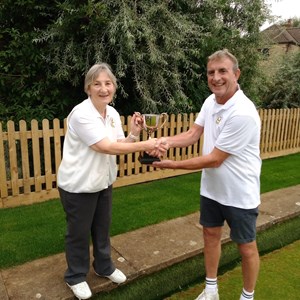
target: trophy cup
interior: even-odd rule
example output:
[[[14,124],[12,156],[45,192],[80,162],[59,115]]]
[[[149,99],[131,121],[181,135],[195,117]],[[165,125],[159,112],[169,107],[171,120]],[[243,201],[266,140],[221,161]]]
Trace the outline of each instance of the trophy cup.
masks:
[[[152,133],[158,129],[162,128],[167,121],[168,119],[168,114],[166,113],[161,113],[160,115],[158,114],[144,114],[142,115],[143,121],[143,127],[140,127],[145,130],[148,136],[148,139],[152,139],[151,138]],[[141,164],[151,164],[155,161],[160,161],[159,157],[155,157],[151,156],[145,152],[144,152],[139,156],[139,160]]]

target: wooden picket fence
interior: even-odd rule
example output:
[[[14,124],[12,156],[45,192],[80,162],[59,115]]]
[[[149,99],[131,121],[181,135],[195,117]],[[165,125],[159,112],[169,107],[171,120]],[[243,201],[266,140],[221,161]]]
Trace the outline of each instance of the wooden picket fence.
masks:
[[[37,120],[32,120],[29,127],[25,121],[21,120],[17,125],[12,121],[8,121],[5,132],[0,122],[0,193],[1,199],[0,208],[12,207],[40,202],[58,197],[56,178],[57,171],[62,157],[62,149],[63,141],[66,130],[66,122],[56,119],[51,121],[44,119],[40,125]],[[262,121],[261,140],[261,155],[262,159],[286,155],[300,152],[300,109],[273,109],[269,110],[258,110]],[[118,155],[118,177],[113,187],[118,187],[138,183],[180,175],[198,171],[174,170],[162,170],[139,164],[138,158],[139,153]],[[186,114],[170,115],[169,119],[163,128],[157,130],[155,137],[171,136],[188,130],[194,122],[197,114]],[[193,145],[185,148],[170,149],[167,154],[168,158],[177,160],[195,157],[201,155],[202,139]],[[124,133],[128,133],[131,116],[122,117]],[[143,132],[141,139],[145,140],[148,136]]]

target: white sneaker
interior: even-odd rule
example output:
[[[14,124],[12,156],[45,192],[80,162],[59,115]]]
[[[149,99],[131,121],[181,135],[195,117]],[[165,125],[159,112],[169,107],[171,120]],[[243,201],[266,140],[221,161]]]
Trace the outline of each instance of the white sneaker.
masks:
[[[92,296],[92,293],[86,281],[73,285],[68,285],[70,284],[66,283],[72,291],[74,294],[79,300],[88,299]]]
[[[194,300],[219,300],[219,296],[218,291],[215,293],[207,293],[204,289],[203,292]]]
[[[107,276],[102,276],[100,275],[96,272],[95,272],[97,276],[104,277],[108,278],[109,279],[113,282],[119,284],[120,284],[126,281],[127,278],[126,277],[124,273],[118,269],[116,268],[114,272],[111,275]]]

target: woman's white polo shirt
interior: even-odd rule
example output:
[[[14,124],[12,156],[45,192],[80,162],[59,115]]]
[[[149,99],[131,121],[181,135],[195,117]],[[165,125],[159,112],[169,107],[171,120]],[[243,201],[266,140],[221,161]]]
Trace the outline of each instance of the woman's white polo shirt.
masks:
[[[64,142],[63,158],[58,171],[58,186],[66,191],[76,193],[89,193],[101,191],[109,186],[116,180],[117,174],[116,156],[97,152],[89,147],[106,137],[113,141],[124,138],[124,134],[119,113],[112,106],[107,106],[105,119],[101,116],[92,103],[91,99],[89,98],[75,106],[67,118],[67,131]]]

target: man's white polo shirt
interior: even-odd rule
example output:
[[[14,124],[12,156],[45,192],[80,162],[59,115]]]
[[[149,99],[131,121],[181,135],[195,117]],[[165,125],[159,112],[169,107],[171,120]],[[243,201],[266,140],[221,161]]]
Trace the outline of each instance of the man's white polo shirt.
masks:
[[[67,119],[67,131],[64,142],[63,158],[58,171],[58,186],[66,191],[76,193],[89,193],[101,191],[113,183],[116,179],[117,173],[116,156],[97,152],[89,147],[106,137],[113,141],[124,138],[124,134],[119,114],[112,106],[107,106],[105,119],[101,116],[94,106],[90,98],[88,98],[73,108]]]
[[[261,163],[259,145],[260,147],[260,119],[257,111],[252,101],[247,98],[241,90],[238,90],[233,97],[223,105],[218,104],[215,100],[214,94],[210,95],[205,101],[195,122],[197,124],[204,127],[204,134],[203,155],[210,154],[214,147],[231,154],[218,168],[207,168],[202,171],[201,186],[201,195],[219,202],[224,205],[247,209],[256,208],[260,203],[260,179]]]

